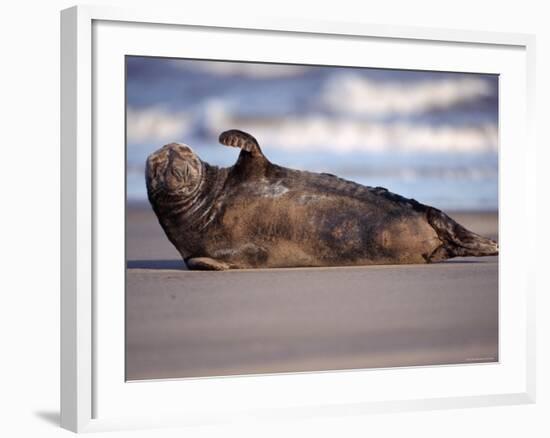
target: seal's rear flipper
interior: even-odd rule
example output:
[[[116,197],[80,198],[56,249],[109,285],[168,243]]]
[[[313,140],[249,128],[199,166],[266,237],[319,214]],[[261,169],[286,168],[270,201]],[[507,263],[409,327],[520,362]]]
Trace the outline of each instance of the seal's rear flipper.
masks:
[[[226,263],[207,257],[198,257],[194,258],[190,258],[184,261],[190,270],[214,270],[218,271],[230,269],[230,265]]]
[[[468,230],[439,210],[429,207],[427,213],[427,219],[438,235],[443,244],[434,251],[431,255],[427,257],[427,262],[439,261],[453,257],[476,256],[489,256],[498,255],[499,251],[498,243],[492,240],[479,235]]]
[[[264,156],[257,141],[253,136],[240,130],[233,129],[223,132],[219,137],[219,142],[224,145],[238,148],[249,153],[253,156]]]

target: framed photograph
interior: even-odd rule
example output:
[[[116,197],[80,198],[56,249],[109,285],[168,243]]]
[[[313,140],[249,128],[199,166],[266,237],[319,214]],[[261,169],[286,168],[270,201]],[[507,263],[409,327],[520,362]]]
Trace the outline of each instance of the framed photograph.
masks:
[[[529,258],[534,244],[534,145],[532,137],[534,36],[525,35],[341,23],[223,17],[78,6],[61,12],[62,193],[61,424],[70,431],[85,431],[201,424],[228,421],[527,403],[534,403],[534,292]]]

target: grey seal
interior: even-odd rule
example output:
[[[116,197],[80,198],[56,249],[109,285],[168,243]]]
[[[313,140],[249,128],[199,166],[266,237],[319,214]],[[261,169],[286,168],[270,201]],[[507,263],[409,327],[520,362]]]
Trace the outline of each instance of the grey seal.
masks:
[[[149,201],[168,239],[175,246],[190,269],[217,270],[253,268],[304,267],[431,263],[459,256],[485,256],[498,254],[498,244],[494,241],[471,232],[437,209],[393,193],[382,187],[369,187],[328,174],[289,169],[272,163],[266,158],[254,136],[238,130],[230,130],[221,134],[219,140],[221,144],[242,149],[236,162],[232,167],[222,168],[203,162],[188,145],[177,143],[168,144],[150,155],[146,163],[146,183]]]

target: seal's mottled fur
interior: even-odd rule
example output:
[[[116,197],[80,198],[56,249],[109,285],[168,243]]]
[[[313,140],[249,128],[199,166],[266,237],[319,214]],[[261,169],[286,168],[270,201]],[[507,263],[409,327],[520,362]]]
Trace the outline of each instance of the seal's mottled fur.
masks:
[[[191,269],[221,269],[420,263],[427,263],[459,256],[481,256],[498,254],[498,245],[493,241],[468,231],[439,210],[392,193],[382,187],[368,187],[327,174],[293,170],[273,164],[263,154],[256,140],[242,131],[233,130],[221,133],[220,142],[225,145],[240,148],[241,152],[235,165],[228,168],[219,168],[202,161],[187,145],[170,143],[148,157],[146,171],[148,197],[164,231]]]

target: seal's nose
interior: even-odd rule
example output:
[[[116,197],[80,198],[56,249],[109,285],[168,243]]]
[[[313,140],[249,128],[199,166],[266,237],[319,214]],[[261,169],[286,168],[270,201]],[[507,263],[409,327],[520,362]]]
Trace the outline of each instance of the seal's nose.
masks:
[[[163,184],[166,190],[170,191],[174,191],[178,189],[180,185],[179,181],[172,177],[165,177]]]
[[[181,169],[173,165],[167,167],[164,173],[163,184],[167,190],[175,190],[179,188],[185,180],[184,176],[185,176]]]

